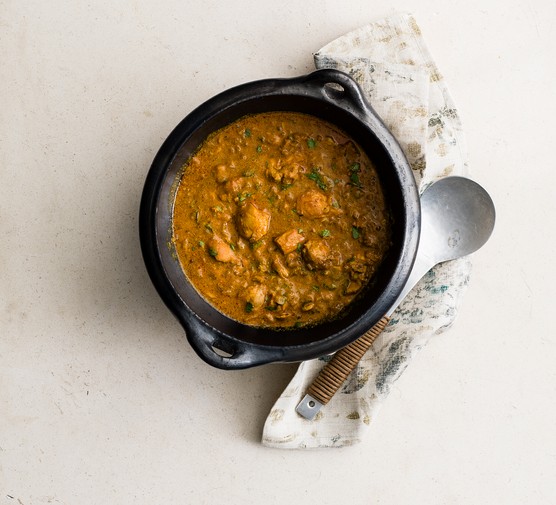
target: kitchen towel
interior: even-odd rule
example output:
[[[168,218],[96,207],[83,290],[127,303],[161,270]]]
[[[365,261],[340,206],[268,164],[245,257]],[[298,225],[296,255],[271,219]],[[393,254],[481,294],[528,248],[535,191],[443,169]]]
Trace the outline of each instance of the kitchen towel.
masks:
[[[369,102],[398,140],[412,167],[420,192],[437,179],[450,175],[468,175],[465,141],[459,117],[444,81],[429,53],[416,20],[411,14],[399,13],[366,25],[335,40],[318,51],[314,56],[316,68],[334,68],[350,74],[361,86]],[[358,443],[370,427],[382,402],[387,398],[391,386],[403,372],[414,356],[432,337],[441,333],[453,323],[461,298],[469,279],[472,264],[468,257],[437,265],[421,280],[393,314],[391,322],[375,342],[343,386],[312,422],[297,415],[295,408],[329,357],[303,362],[287,387],[269,413],[263,430],[262,443],[270,448],[301,449],[349,446]]]

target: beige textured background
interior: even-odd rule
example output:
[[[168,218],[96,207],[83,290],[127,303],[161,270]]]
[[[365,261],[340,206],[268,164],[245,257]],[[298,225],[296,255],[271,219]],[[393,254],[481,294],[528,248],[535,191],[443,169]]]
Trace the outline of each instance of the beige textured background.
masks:
[[[556,333],[552,325],[553,257],[556,248],[554,142],[554,61],[556,5],[549,1],[397,1],[387,5],[374,0],[239,1],[2,1],[0,10],[0,505],[193,503],[197,504],[368,503],[395,504],[553,504],[556,500],[556,406]],[[456,101],[466,128],[473,176],[493,194],[499,217],[493,240],[475,256],[472,282],[455,327],[427,347],[396,384],[365,442],[355,447],[338,451],[288,452],[265,449],[259,443],[264,417],[295,369],[294,365],[274,365],[236,373],[217,371],[200,362],[185,342],[182,330],[158,298],[144,270],[137,237],[137,210],[143,182],[154,154],[170,130],[197,104],[229,86],[257,78],[295,75],[312,70],[312,53],[334,38],[393,9],[413,11]]]

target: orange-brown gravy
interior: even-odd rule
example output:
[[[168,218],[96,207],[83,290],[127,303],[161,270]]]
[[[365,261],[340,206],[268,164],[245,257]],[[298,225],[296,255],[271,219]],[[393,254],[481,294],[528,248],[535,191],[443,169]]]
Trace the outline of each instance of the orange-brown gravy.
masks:
[[[201,295],[218,310],[237,321],[253,326],[279,328],[308,325],[335,317],[359,294],[378,268],[390,245],[390,218],[376,170],[364,151],[338,128],[316,117],[294,112],[271,112],[246,116],[210,135],[186,164],[176,195],[173,212],[173,243],[185,275]]]

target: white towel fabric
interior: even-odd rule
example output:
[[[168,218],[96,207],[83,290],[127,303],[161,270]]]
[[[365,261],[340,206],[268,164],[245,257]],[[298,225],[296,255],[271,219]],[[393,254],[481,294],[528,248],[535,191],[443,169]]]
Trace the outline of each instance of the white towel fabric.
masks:
[[[395,14],[349,33],[328,44],[314,55],[316,68],[335,68],[349,73],[361,86],[369,102],[396,137],[410,162],[421,192],[432,182],[448,175],[467,175],[467,160],[465,142],[459,118],[446,86],[431,57],[414,18],[407,14]],[[375,416],[380,405],[386,398],[392,384],[401,374],[417,351],[434,335],[440,334],[454,322],[461,297],[469,280],[471,265],[468,257],[438,265],[425,276],[393,314],[391,323],[379,337],[340,390],[312,421],[307,421],[294,411],[310,384],[329,358],[325,357],[302,363],[289,385],[274,405],[265,423],[262,440],[263,445],[278,448],[316,448],[349,446],[359,442]]]

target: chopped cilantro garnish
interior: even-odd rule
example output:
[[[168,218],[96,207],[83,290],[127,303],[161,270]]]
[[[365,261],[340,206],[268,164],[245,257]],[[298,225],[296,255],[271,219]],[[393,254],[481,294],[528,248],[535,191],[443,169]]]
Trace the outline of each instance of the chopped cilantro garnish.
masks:
[[[211,248],[209,248],[209,252],[208,250],[210,256],[215,257],[217,256],[217,251],[215,249]]]
[[[213,233],[213,231],[212,226],[208,223],[207,223],[204,225],[206,229],[209,233]]]
[[[360,163],[354,163],[348,167],[350,172],[350,183],[359,188],[362,188],[362,184],[359,177],[360,169]]]
[[[252,193],[246,192],[242,193],[240,193],[238,197],[239,201],[239,202],[243,202],[248,198],[252,196]]]
[[[200,247],[204,247],[205,243],[203,241],[199,241],[198,244]]]
[[[245,307],[245,312],[250,313],[253,311],[254,305],[250,302],[246,302]]]
[[[362,184],[359,178],[359,176],[357,172],[352,172],[350,175],[350,182],[355,186],[359,188],[363,187],[362,186]]]
[[[316,141],[313,139],[308,137],[307,144],[309,148],[310,149],[314,149],[316,145]]]
[[[329,230],[328,229],[324,229],[319,233],[321,237],[326,238],[324,237],[329,237],[331,234]]]
[[[360,236],[360,231],[357,227],[353,226],[352,227],[351,233],[353,238],[357,240]]]
[[[246,129],[244,132],[244,136],[247,138],[251,137],[251,131],[250,129]]]
[[[258,145],[256,149],[257,153],[261,153],[262,151],[262,146],[260,145]]]
[[[325,190],[327,189],[327,186],[318,170],[318,168],[314,167],[313,167],[311,172],[310,174],[306,174],[307,177],[315,182],[320,189]]]

